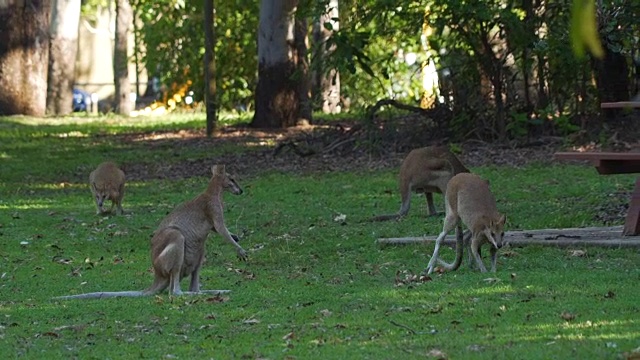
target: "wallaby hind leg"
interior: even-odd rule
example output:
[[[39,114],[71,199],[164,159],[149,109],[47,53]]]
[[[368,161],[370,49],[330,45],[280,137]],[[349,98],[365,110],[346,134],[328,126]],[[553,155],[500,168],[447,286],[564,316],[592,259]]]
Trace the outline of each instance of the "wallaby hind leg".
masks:
[[[200,269],[202,264],[204,260],[204,252],[202,252],[199,259],[197,264],[194,270],[191,274],[191,277],[189,291],[192,292],[196,293],[200,291],[199,274]]]
[[[435,263],[438,257],[440,247],[448,232],[449,232],[455,228],[459,220],[458,216],[450,211],[449,210],[447,216],[445,217],[443,229],[436,240],[436,242],[433,254],[426,268],[427,274],[431,274],[434,269]]]
[[[434,205],[433,197],[433,193],[425,191],[425,195],[428,209],[428,216],[435,216],[439,215]]]
[[[180,285],[180,279],[181,271],[184,259],[184,252],[185,240],[183,235],[178,230],[169,228],[170,229],[164,229],[156,235],[153,241],[162,243],[164,245],[160,253],[153,260],[154,269],[156,276],[160,276],[169,279],[169,290],[172,294],[177,295],[181,294]]]
[[[472,254],[475,259],[478,266],[481,272],[487,272],[486,268],[483,263],[482,260],[480,253],[480,243],[477,238],[473,237],[472,236],[471,243],[471,250]]]
[[[119,199],[117,202],[117,213],[118,215],[122,215],[124,212],[122,208],[122,200],[124,196],[124,182],[119,188]]]
[[[409,184],[405,184],[403,183],[400,188],[401,196],[401,207],[399,211],[398,212],[398,216],[401,217],[405,216],[409,211],[410,210],[411,202],[411,197],[412,195],[411,190]]]

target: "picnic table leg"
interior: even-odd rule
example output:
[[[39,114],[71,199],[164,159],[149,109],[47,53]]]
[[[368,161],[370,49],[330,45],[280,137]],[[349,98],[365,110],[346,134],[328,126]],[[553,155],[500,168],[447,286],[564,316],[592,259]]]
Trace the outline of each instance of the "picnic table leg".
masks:
[[[630,236],[640,235],[640,176],[636,181],[635,187],[632,193],[629,207],[627,216],[625,222],[623,233],[623,235]]]

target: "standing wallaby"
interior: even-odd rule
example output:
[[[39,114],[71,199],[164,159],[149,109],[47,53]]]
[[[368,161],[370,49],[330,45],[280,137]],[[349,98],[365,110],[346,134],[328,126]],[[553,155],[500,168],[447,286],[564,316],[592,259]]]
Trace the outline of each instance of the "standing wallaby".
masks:
[[[124,196],[125,178],[125,173],[112,162],[102,162],[95,170],[90,173],[89,179],[91,191],[94,197],[97,209],[96,214],[100,215],[104,212],[103,205],[106,200],[112,200],[112,205],[110,211],[113,211],[114,206],[118,207],[116,213],[121,215],[123,213],[122,204],[122,200]]]
[[[153,284],[144,291],[99,292],[59,297],[54,299],[66,299],[145,296],[159,293],[168,287],[171,294],[176,295],[184,294],[180,288],[180,280],[191,275],[189,290],[186,294],[209,293],[207,294],[226,292],[217,290],[200,290],[199,272],[204,260],[206,239],[210,231],[217,232],[236,248],[237,255],[242,260],[247,260],[247,253],[237,242],[238,237],[230,233],[224,223],[223,210],[223,194],[225,190],[237,195],[242,194],[242,190],[233,178],[226,173],[224,165],[213,165],[212,170],[213,175],[206,190],[195,198],[180,205],[162,220],[151,241],[151,255],[155,278]]]
[[[466,173],[461,173],[453,177],[448,184],[445,198],[446,214],[443,229],[436,240],[434,251],[426,270],[429,275],[434,269],[435,261],[439,260],[446,270],[456,270],[462,263],[463,247],[467,247],[482,272],[487,272],[480,255],[480,247],[485,243],[489,243],[491,247],[490,251],[491,255],[492,271],[496,272],[497,251],[502,245],[506,216],[498,212],[495,199],[489,188],[488,182],[477,175]],[[456,259],[454,263],[449,264],[438,259],[440,245],[446,236],[455,227],[456,229]],[[463,241],[460,219],[471,232],[470,240]]]
[[[424,193],[427,201],[429,216],[435,216],[437,213],[433,201],[432,193],[445,193],[447,184],[452,177],[459,173],[468,173],[469,171],[453,153],[449,150],[447,146],[432,146],[412,150],[404,160],[401,166],[399,176],[399,187],[402,200],[401,207],[397,214],[383,215],[377,216],[372,219],[375,221],[381,221],[401,218],[407,214],[410,208],[412,191],[418,193]]]

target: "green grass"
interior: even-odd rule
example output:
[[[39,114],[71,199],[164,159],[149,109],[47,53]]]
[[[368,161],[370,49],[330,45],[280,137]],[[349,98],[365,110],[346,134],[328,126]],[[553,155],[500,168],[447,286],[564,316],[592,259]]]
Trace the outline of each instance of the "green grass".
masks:
[[[639,250],[586,248],[587,257],[570,256],[568,250],[535,246],[514,248],[500,256],[496,274],[484,274],[464,268],[423,282],[406,280],[424,269],[433,247],[428,245],[379,248],[373,242],[379,237],[437,235],[443,219],[425,217],[424,197],[415,197],[408,217],[399,222],[373,223],[364,220],[375,214],[395,212],[399,206],[395,170],[371,172],[359,171],[306,175],[269,173],[242,179],[245,195],[225,195],[225,217],[230,230],[243,236],[241,244],[251,254],[248,263],[238,261],[232,248],[215,235],[210,236],[201,282],[206,289],[232,289],[224,298],[159,296],[131,299],[52,301],[53,296],[93,291],[139,290],[152,283],[149,255],[149,237],[163,216],[175,206],[201,192],[209,179],[198,177],[175,181],[129,181],[124,202],[126,216],[96,216],[86,180],[89,171],[105,158],[150,163],[167,160],[170,149],[151,149],[143,142],[134,146],[114,141],[114,135],[201,127],[202,118],[157,121],[93,118],[82,121],[0,118],[0,358],[147,358],[392,359],[437,358],[439,353],[451,359],[618,359],[640,346]],[[472,169],[490,181],[502,212],[507,213],[509,230],[605,225],[594,220],[599,206],[613,200],[608,194],[631,189],[635,176],[600,176],[590,167],[531,165],[524,168],[488,167]],[[227,151],[240,151],[239,145],[197,154],[182,153],[170,162],[191,157],[200,158]],[[443,257],[453,259],[453,251],[443,248]],[[333,221],[340,214],[346,215],[346,221]],[[436,196],[437,206],[442,207],[441,196]]]

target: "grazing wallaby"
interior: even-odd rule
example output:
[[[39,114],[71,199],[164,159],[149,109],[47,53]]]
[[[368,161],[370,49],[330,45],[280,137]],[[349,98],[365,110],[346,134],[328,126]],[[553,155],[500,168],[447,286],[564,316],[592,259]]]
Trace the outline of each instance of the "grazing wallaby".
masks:
[[[468,173],[461,173],[453,177],[448,184],[445,198],[446,214],[443,229],[436,240],[434,251],[426,270],[428,274],[432,272],[439,253],[440,246],[449,231],[456,227],[456,260],[450,264],[440,261],[446,270],[456,270],[462,263],[463,247],[467,247],[482,272],[487,272],[480,255],[480,247],[485,243],[489,243],[491,247],[490,251],[491,255],[492,271],[496,272],[497,251],[502,245],[506,216],[498,212],[495,199],[489,188],[488,182],[476,175]],[[470,239],[464,242],[460,220],[471,232]]]
[[[469,171],[453,153],[445,146],[432,146],[412,150],[403,161],[400,169],[399,178],[399,185],[402,201],[400,209],[397,214],[383,215],[377,216],[372,219],[375,221],[381,221],[401,218],[407,214],[410,208],[412,191],[418,193],[424,193],[427,201],[429,216],[435,216],[437,213],[433,201],[432,193],[445,193],[446,187],[449,180],[455,175],[459,173],[468,173]]]
[[[212,170],[213,175],[206,190],[195,198],[180,205],[162,220],[151,241],[151,255],[155,278],[153,284],[144,291],[99,292],[59,297],[54,299],[65,299],[96,298],[152,295],[162,291],[168,287],[171,294],[176,295],[184,294],[180,288],[180,280],[190,275],[191,279],[188,294],[209,293],[219,293],[225,291],[213,290],[200,290],[199,272],[204,260],[205,250],[205,242],[210,231],[215,231],[221,235],[236,248],[237,255],[242,260],[247,260],[247,253],[237,242],[238,237],[230,233],[224,223],[223,210],[223,191],[228,191],[237,195],[243,192],[235,180],[226,173],[224,165],[213,165]]]
[[[102,162],[95,170],[90,173],[89,179],[91,190],[95,200],[97,209],[96,214],[104,214],[103,205],[106,200],[112,200],[112,205],[110,211],[112,211],[115,205],[117,208],[116,214],[123,214],[122,204],[122,200],[124,196],[125,176],[124,172],[120,169],[112,162]]]

